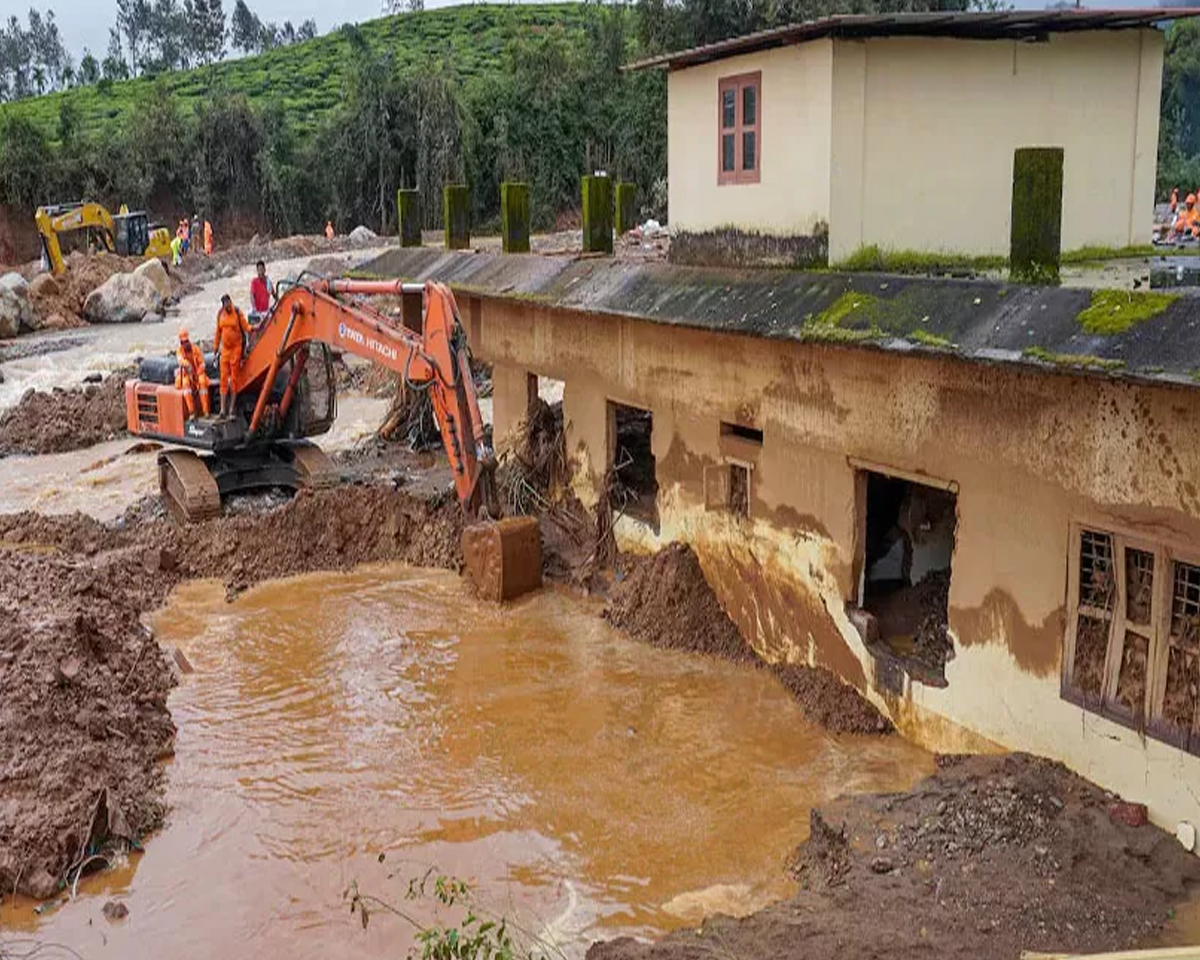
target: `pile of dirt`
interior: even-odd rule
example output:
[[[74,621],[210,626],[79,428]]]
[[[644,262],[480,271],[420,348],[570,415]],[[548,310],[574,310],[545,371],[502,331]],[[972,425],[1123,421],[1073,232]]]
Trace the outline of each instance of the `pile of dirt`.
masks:
[[[1154,940],[1173,910],[1200,882],[1200,862],[1166,833],[1152,826],[1131,827],[1108,814],[1113,797],[1055,763],[1019,753],[1015,755],[941,758],[939,771],[906,794],[864,795],[839,800],[813,815],[812,832],[793,858],[793,871],[803,885],[793,898],[744,919],[712,918],[697,931],[673,933],[654,945],[623,939],[591,946],[586,960],[689,960],[734,956],[746,960],[926,956],[942,958],[1018,957],[1023,950],[1075,954],[1124,949]]]
[[[648,557],[624,558],[622,574],[609,591],[605,618],[637,640],[656,646],[699,653],[730,660],[766,666],[801,705],[808,719],[834,732],[869,734],[889,733],[893,729],[889,721],[854,689],[823,668],[794,664],[764,664],[722,607],[707,581],[694,551],[687,544],[675,543]]]
[[[918,610],[918,617],[914,638],[914,656],[923,663],[940,669],[953,655],[953,645],[948,634],[948,609],[950,578],[950,569],[929,572],[913,589]]]
[[[133,843],[163,822],[162,769],[157,761],[172,751],[174,729],[165,700],[173,678],[162,652],[138,617],[141,611],[161,604],[170,582],[119,562],[98,562],[94,555],[47,553],[8,546],[0,552],[0,574],[6,585],[0,600],[0,730],[0,889],[45,898],[72,881],[79,870],[100,865],[87,859],[116,843]],[[60,530],[67,539],[89,543],[93,532]],[[104,816],[95,815],[103,801]]]
[[[55,389],[49,392],[27,391],[18,403],[0,416],[0,454],[49,454],[83,448],[126,433],[126,411],[123,385],[131,372],[118,372],[109,375],[100,383],[69,390]]]
[[[111,526],[82,515],[50,517],[30,512],[0,516],[0,574],[7,586],[0,599],[0,730],[0,889],[44,898],[72,881],[86,857],[111,845],[135,842],[162,823],[164,813],[160,759],[171,752],[174,730],[165,700],[173,676],[165,657],[139,618],[160,605],[178,582],[198,577],[223,579],[230,595],[266,579],[320,570],[344,570],[365,562],[395,561],[459,569],[461,512],[453,499],[425,500],[384,484],[302,492],[283,506],[263,513],[223,517],[183,530],[154,510],[139,507]]]
[[[801,706],[808,719],[833,732],[860,734],[885,734],[893,731],[893,725],[851,686],[843,682],[829,670],[797,664],[772,664],[770,670]]]
[[[705,578],[695,552],[687,544],[673,543],[653,555],[628,562],[624,573],[611,588],[605,619],[638,640],[659,647],[700,653],[740,662],[752,662],[757,659],[753,650],[743,639],[737,627],[721,607]]]
[[[186,257],[178,270],[187,280],[202,281],[220,275],[228,269],[234,270],[247,266],[252,266],[259,260],[269,263],[274,261],[346,252],[361,249],[347,237],[336,237],[331,241],[320,235],[298,235],[277,239],[254,236],[247,242],[227,247],[222,245],[220,236],[216,237],[217,243],[213,255],[192,254]]]

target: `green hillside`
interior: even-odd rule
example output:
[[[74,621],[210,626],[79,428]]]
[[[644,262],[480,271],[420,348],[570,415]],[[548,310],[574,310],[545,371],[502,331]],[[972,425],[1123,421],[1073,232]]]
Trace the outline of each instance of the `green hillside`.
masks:
[[[573,38],[583,36],[589,9],[582,3],[551,4],[465,5],[380,18],[360,25],[358,29],[372,48],[390,55],[397,70],[420,70],[443,62],[462,84],[500,69],[505,48],[516,38],[532,38],[557,26]],[[350,42],[342,30],[315,39],[255,56],[220,62],[213,67],[165,74],[161,80],[182,105],[199,103],[212,87],[244,95],[256,107],[272,99],[281,103],[289,123],[302,130],[311,129],[341,102],[346,64],[351,60]],[[157,78],[141,77],[131,80],[73,89],[0,106],[0,116],[18,116],[32,121],[48,132],[57,129],[61,102],[67,99],[79,112],[83,133],[95,134],[112,121],[123,118],[137,101],[153,90]]]

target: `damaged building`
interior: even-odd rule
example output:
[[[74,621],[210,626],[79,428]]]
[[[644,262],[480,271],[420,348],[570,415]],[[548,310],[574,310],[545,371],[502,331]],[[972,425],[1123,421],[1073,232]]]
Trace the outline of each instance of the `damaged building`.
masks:
[[[1200,451],[1200,389],[1191,359],[1200,355],[1200,300],[1166,297],[1147,308],[1138,294],[1117,294],[1142,310],[1138,323],[1098,322],[1096,313],[1123,309],[1108,294],[989,281],[721,270],[649,263],[500,256],[415,249],[389,251],[371,269],[382,275],[441,279],[455,287],[475,353],[494,365],[494,417],[498,441],[519,424],[538,377],[560,380],[573,491],[590,507],[612,494],[605,477],[615,470],[629,494],[613,508],[620,545],[633,550],[682,539],[693,546],[724,607],[764,658],[826,666],[882,708],[906,735],[939,751],[1018,749],[1055,758],[1106,787],[1144,801],[1159,824],[1200,823]]]

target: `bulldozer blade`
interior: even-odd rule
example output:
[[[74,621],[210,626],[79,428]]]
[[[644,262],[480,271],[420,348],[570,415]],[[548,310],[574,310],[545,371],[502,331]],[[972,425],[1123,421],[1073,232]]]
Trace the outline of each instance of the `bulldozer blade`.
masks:
[[[493,522],[478,523],[465,528],[461,540],[467,577],[478,597],[495,602],[510,600],[542,587],[542,556],[540,530],[537,520],[531,517],[516,517]]]

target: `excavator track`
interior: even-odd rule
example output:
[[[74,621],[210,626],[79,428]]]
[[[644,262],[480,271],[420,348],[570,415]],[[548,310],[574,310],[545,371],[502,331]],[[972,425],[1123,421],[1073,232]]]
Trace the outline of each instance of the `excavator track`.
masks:
[[[331,486],[336,482],[337,476],[333,463],[318,445],[304,442],[290,445],[296,477],[296,486],[316,489]]]
[[[160,454],[158,459],[161,497],[167,510],[181,523],[192,523],[216,517],[221,514],[221,498],[219,488],[204,459],[192,452],[183,450],[172,450]]]

